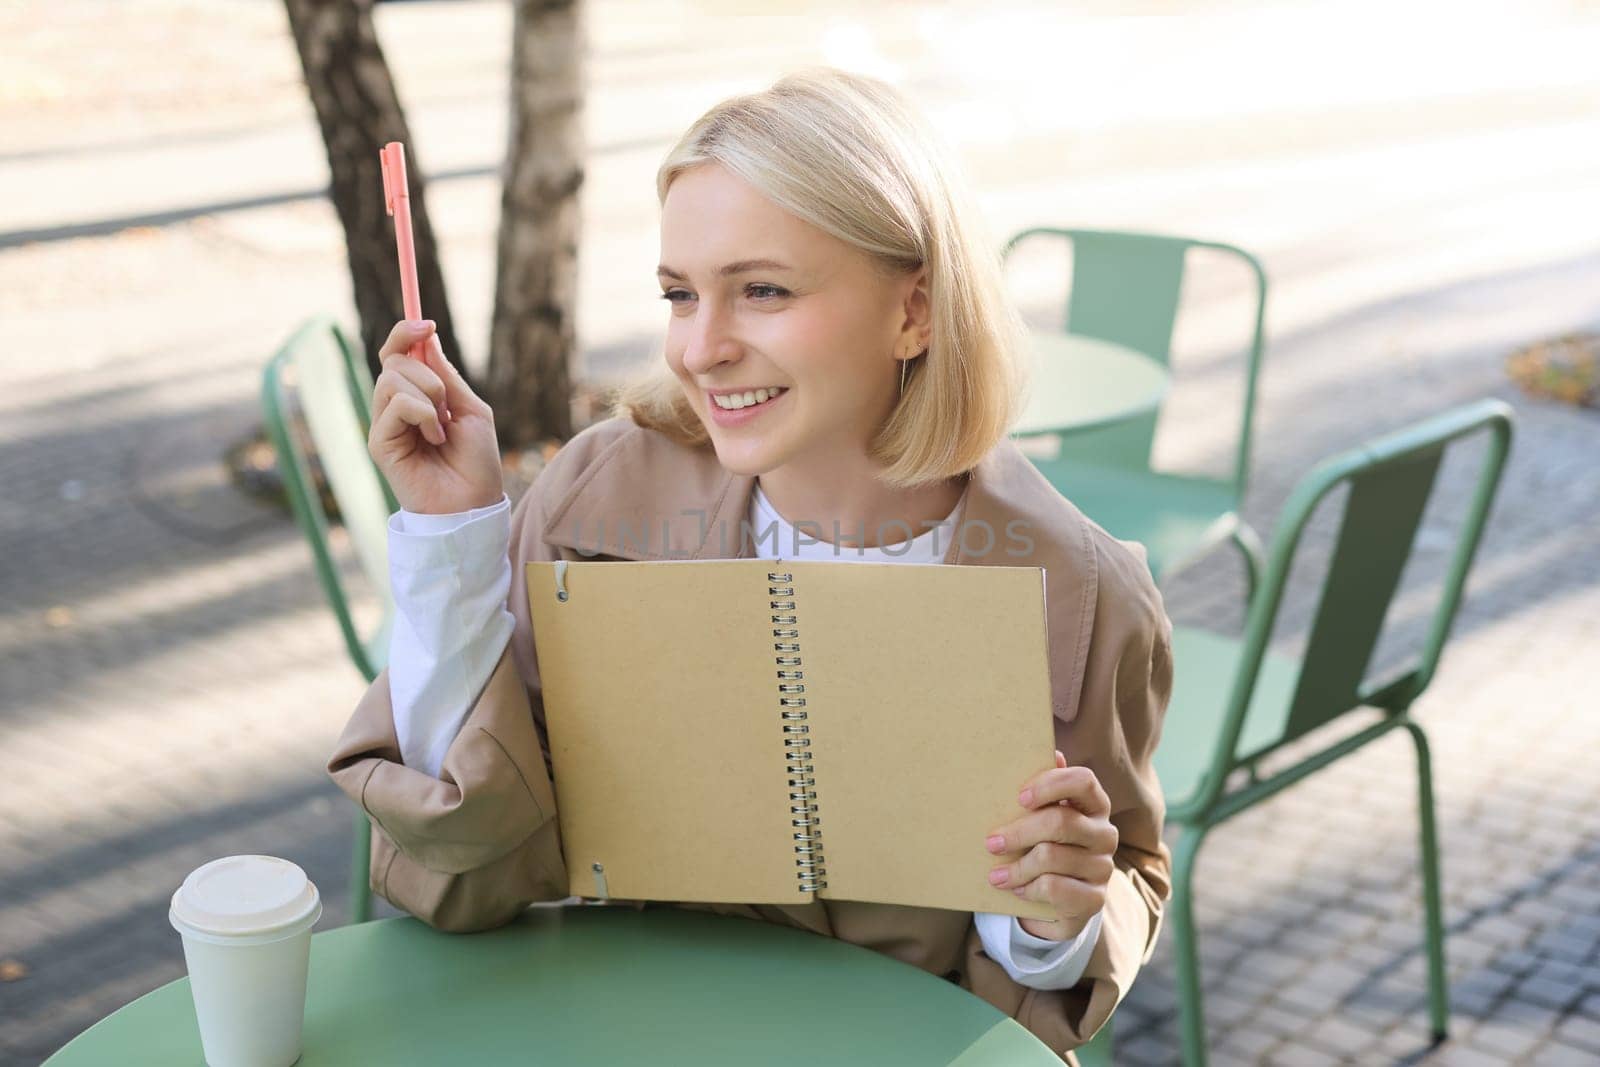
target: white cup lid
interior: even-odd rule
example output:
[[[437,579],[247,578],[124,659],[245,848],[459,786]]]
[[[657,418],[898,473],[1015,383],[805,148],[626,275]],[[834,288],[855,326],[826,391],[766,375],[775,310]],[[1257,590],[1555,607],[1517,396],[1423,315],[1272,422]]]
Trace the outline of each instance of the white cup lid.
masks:
[[[181,924],[201,933],[217,936],[255,936],[285,930],[321,915],[318,890],[298,865],[280,858],[256,855],[221,857],[191,872],[172,897],[171,916],[175,926]]]

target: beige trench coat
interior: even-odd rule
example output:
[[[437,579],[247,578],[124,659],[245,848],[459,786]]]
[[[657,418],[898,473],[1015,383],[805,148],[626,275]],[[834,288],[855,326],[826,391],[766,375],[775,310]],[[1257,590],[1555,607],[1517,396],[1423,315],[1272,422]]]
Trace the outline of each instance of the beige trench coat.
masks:
[[[376,679],[355,710],[327,767],[332,778],[373,820],[371,888],[394,905],[445,931],[474,931],[508,923],[529,903],[568,897],[547,748],[541,691],[521,566],[525,561],[754,556],[746,521],[755,479],[726,472],[709,448],[690,449],[617,417],[580,433],[555,456],[514,511],[511,545],[514,570],[508,605],[518,624],[510,644],[446,755],[438,779],[402,765],[385,674]],[[957,982],[1015,1019],[1061,1055],[1090,1038],[1109,1016],[1152,951],[1170,888],[1170,856],[1160,837],[1165,807],[1151,761],[1172,687],[1170,625],[1139,546],[1114,539],[1054,490],[1010,441],[1003,441],[971,472],[944,563],[1045,567],[1056,747],[1095,773],[1110,797],[1120,839],[1100,939],[1081,981],[1069,991],[1038,991],[1019,986],[985,954],[969,913],[831,900],[800,906],[710,906],[710,910],[764,918],[859,944]]]

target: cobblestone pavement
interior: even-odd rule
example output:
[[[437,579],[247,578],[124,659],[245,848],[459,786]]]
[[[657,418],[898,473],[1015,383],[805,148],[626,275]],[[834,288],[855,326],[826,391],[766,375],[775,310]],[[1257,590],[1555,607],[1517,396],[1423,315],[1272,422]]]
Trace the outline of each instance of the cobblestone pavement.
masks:
[[[953,8],[892,5],[869,17],[826,4],[817,19],[684,21],[731,5],[708,2],[664,9],[598,3],[581,325],[590,373],[602,376],[648,352],[657,327],[649,299],[653,164],[672,133],[710,100],[802,62],[826,60],[902,73],[967,160],[996,230],[1042,220],[1195,232],[1258,250],[1274,282],[1248,519],[1265,534],[1293,483],[1320,457],[1459,402],[1501,395],[1519,411],[1513,457],[1439,676],[1416,710],[1433,739],[1453,994],[1451,1041],[1428,1049],[1412,761],[1406,741],[1390,737],[1215,831],[1199,861],[1197,895],[1211,1046],[1217,1063],[1585,1063],[1600,1061],[1600,731],[1590,657],[1600,644],[1600,415],[1524,400],[1504,382],[1502,359],[1517,344],[1600,323],[1600,240],[1592,205],[1600,164],[1596,77],[1559,57],[1594,54],[1596,17],[1574,4],[1507,26],[1454,19],[1427,88],[1381,55],[1351,100],[1295,90],[1296,55],[1272,62],[1279,95],[1205,80],[1177,106],[1119,95],[1022,109],[1015,79],[941,42]],[[362,685],[349,663],[288,518],[229,485],[220,454],[255,427],[259,367],[300,318],[322,310],[353,318],[337,225],[316,191],[325,176],[277,3],[160,3],[135,16],[110,3],[0,7],[0,37],[23,58],[0,69],[0,296],[6,386],[0,395],[0,1064],[34,1064],[102,1015],[183,972],[165,901],[187,870],[220,854],[260,851],[295,859],[324,891],[324,929],[343,923],[351,814],[320,768]],[[505,4],[384,4],[378,18],[431,169],[462,174],[430,189],[463,338],[485,337],[493,268],[496,146],[501,132]],[[1237,409],[1239,279],[1217,269],[1186,288],[1175,381],[1157,456],[1183,466],[1221,467]],[[1271,5],[1219,2],[1184,20],[1083,19],[1054,27],[1051,7],[1004,3],[963,22],[962,45],[1017,41],[1018,20],[1075,38],[1102,75],[1133,47],[1178,64],[1192,51],[1227,69],[1227,50],[1281,29]],[[1383,649],[1396,654],[1415,642],[1469,476],[1470,456],[1447,466]],[[1171,958],[1164,942],[1117,1020],[1126,1063],[1176,1060]],[[1167,604],[1177,622],[1237,629],[1243,576],[1222,554],[1170,583]],[[1020,261],[1012,279],[1032,310],[1059,284],[1046,261]],[[1310,572],[1291,591],[1282,643],[1303,637]],[[688,37],[712,32],[723,64],[709,77]],[[108,160],[124,179],[101,200],[84,193]],[[273,174],[232,166],[266,147]],[[1343,22],[1300,29],[1336,43]],[[99,40],[140,41],[111,55]]]

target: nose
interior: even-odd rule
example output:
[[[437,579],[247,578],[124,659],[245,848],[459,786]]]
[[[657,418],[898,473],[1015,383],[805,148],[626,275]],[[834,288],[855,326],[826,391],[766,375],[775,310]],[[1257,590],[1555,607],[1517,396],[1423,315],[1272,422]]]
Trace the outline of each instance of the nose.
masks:
[[[705,375],[715,370],[719,365],[736,362],[742,356],[742,346],[733,335],[725,314],[709,301],[702,301],[689,323],[683,357],[683,365],[686,371],[695,375]]]

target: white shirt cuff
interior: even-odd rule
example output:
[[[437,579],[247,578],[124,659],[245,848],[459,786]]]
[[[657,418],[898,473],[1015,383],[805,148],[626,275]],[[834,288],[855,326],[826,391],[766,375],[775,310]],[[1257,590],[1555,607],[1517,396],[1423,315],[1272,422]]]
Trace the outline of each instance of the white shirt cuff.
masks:
[[[974,920],[986,953],[1005,970],[1012,980],[1025,987],[1042,990],[1059,990],[1071,988],[1081,979],[1100,936],[1103,913],[1095,913],[1075,939],[1068,941],[1054,941],[1035,937],[1022,929],[1015,917],[988,913],[975,913]]]
[[[509,498],[504,497],[495,505],[450,515],[422,515],[401,510],[391,517],[388,531],[390,578],[396,613],[389,658],[389,681],[396,731],[404,764],[437,777],[446,753],[509,640],[516,623],[506,606],[511,587]]]
[[[397,534],[430,535],[452,533],[475,521],[503,512],[509,517],[510,509],[509,497],[503,493],[501,500],[491,505],[459,513],[441,514],[414,513],[402,508],[390,517],[390,530]]]

